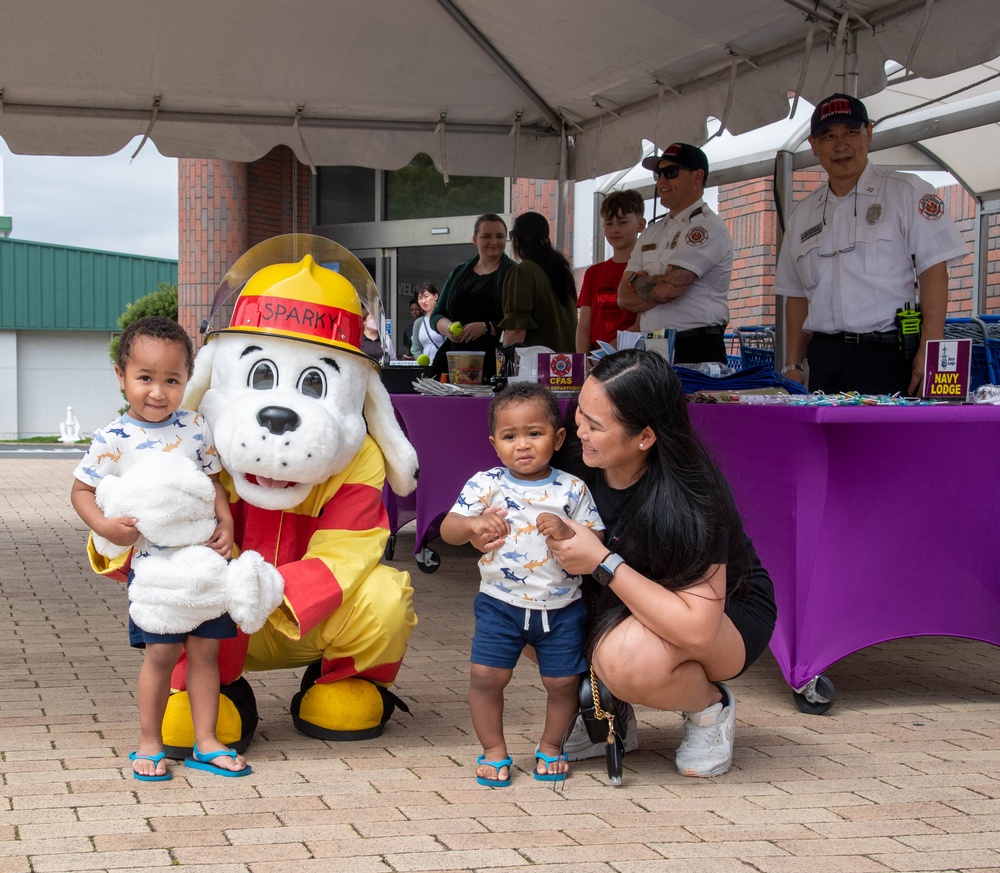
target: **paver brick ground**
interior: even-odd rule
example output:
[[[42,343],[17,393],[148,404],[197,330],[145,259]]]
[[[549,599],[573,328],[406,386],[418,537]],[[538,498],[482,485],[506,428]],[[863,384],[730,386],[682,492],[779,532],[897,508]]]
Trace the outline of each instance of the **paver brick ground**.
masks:
[[[801,714],[771,654],[732,684],[739,701],[735,763],[729,775],[705,781],[680,778],[672,765],[682,726],[678,715],[639,709],[640,750],[626,756],[624,785],[610,787],[602,761],[579,762],[562,789],[533,781],[530,770],[544,712],[544,693],[533,665],[520,663],[507,694],[506,729],[515,765],[510,789],[482,788],[473,779],[478,748],[467,711],[468,654],[477,581],[474,551],[434,542],[443,562],[436,574],[422,574],[412,560],[413,526],[400,533],[393,564],[412,573],[419,621],[395,690],[412,710],[394,715],[381,738],[355,743],[318,742],[295,731],[287,709],[301,677],[297,670],[250,675],[263,721],[248,754],[255,772],[243,780],[226,780],[172,764],[175,779],[162,785],[134,782],[126,756],[136,741],[135,679],[142,656],[127,646],[124,588],[91,574],[84,552],[85,529],[68,503],[72,460],[0,460],[0,872],[171,870],[222,873],[391,873],[395,871],[469,871],[555,873],[879,873],[883,871],[1000,871],[1000,659],[996,648],[974,641],[936,637],[890,641],[847,657],[827,670],[837,687],[837,705],[824,717]]]

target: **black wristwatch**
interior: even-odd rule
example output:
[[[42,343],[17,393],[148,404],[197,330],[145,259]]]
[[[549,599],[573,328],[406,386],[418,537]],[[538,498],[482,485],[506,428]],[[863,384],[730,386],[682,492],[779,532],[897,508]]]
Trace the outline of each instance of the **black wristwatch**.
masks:
[[[613,552],[609,552],[593,572],[592,576],[596,582],[602,586],[607,587],[611,582],[619,566],[624,563],[624,558]]]

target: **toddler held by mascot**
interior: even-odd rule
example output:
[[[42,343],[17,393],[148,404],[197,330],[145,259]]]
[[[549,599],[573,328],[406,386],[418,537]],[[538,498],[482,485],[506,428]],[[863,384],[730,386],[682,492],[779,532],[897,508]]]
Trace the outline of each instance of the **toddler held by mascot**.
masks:
[[[202,412],[211,428],[223,467],[222,481],[230,496],[238,548],[257,552],[276,567],[284,583],[284,599],[258,632],[223,641],[219,659],[222,691],[218,739],[241,751],[248,746],[257,723],[256,703],[242,672],[306,667],[301,689],[290,702],[294,725],[308,735],[335,741],[377,737],[396,706],[406,707],[388,690],[398,672],[416,619],[408,574],[380,563],[390,533],[381,491],[386,478],[396,494],[408,494],[416,485],[417,457],[398,425],[376,363],[362,352],[362,306],[380,312],[377,289],[363,266],[351,253],[331,241],[307,235],[288,235],[259,244],[239,259],[222,282],[209,320],[232,310],[227,324],[209,326],[207,341],[198,354],[183,406]],[[186,663],[183,658],[175,670],[162,730],[168,755],[189,753],[194,737],[186,691]],[[125,559],[106,560],[90,547],[91,560],[98,572],[116,573]]]

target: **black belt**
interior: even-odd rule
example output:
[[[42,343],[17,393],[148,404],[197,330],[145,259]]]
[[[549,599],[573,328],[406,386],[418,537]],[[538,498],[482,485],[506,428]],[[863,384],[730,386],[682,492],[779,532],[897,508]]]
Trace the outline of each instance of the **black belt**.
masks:
[[[713,325],[709,326],[701,327],[686,330],[678,331],[676,335],[677,339],[703,335],[724,335],[726,326],[724,325]]]
[[[816,339],[853,344],[898,345],[899,339],[897,331],[888,331],[886,332],[854,333],[845,332],[830,334],[816,333],[812,334]]]

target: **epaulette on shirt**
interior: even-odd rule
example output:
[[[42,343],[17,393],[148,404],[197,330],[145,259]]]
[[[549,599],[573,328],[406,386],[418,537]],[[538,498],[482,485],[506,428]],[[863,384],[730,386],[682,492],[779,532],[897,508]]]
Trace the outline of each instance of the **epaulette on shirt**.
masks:
[[[647,227],[664,219],[669,217],[669,213],[665,213],[654,218],[647,223]],[[703,214],[703,207],[699,207],[688,216],[687,220],[690,221],[696,217]]]

